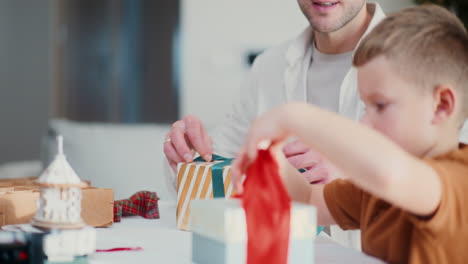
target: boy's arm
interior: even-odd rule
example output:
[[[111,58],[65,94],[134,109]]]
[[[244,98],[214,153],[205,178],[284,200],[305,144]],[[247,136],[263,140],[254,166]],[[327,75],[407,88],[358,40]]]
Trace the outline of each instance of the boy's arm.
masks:
[[[370,193],[410,212],[420,216],[428,216],[435,212],[441,200],[441,185],[438,175],[432,168],[403,150],[383,135],[369,128],[330,112],[324,111],[316,107],[304,104],[288,104],[277,109],[274,114],[280,115],[279,119],[285,129],[324,155],[340,169],[358,186]],[[295,184],[299,181],[295,177],[290,180]]]
[[[325,185],[321,184],[310,184],[297,169],[292,166],[286,159],[282,153],[276,155],[279,162],[281,169],[281,173],[284,180],[285,185],[292,199],[292,200],[313,205],[317,208],[317,219],[318,225],[332,225],[337,224],[331,215],[325,202],[324,195],[324,189]]]

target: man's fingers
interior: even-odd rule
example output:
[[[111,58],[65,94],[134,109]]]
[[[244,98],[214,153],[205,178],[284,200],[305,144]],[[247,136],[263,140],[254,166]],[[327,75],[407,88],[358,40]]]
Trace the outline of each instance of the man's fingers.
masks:
[[[213,149],[212,140],[202,123],[202,125],[201,125],[203,136],[204,134],[204,141],[208,149],[209,153],[204,155],[204,159],[206,160],[210,160],[212,159]]]
[[[297,140],[287,144],[286,145],[283,149],[283,151],[286,157],[288,158],[288,157],[300,154],[302,154],[308,151],[310,148],[306,145]]]
[[[211,153],[213,153],[213,146],[212,139],[207,133],[206,136],[205,141],[208,142],[209,148]]]
[[[179,155],[175,149],[171,142],[165,142],[164,145],[163,150],[164,148],[164,152],[169,163],[174,170],[175,172],[177,164],[177,163],[184,162],[185,160],[179,156]]]
[[[193,158],[193,155],[191,151],[185,138],[185,125],[183,121],[179,121],[175,123],[174,123],[172,127],[172,129],[170,133],[171,142],[179,156],[183,158],[183,160],[187,162],[191,162]]]
[[[201,121],[193,116],[187,116],[184,120],[180,120],[174,123],[164,143],[164,152],[169,163],[173,170],[176,170],[177,163],[184,162],[189,162],[193,161],[194,152],[192,151],[192,147],[196,149],[205,159],[210,160],[212,159],[212,153],[211,140],[202,126]]]
[[[184,120],[186,127],[186,133],[192,145],[197,152],[207,161],[211,161],[212,157],[212,151],[210,143],[207,139],[208,137],[206,132],[201,122],[198,118],[188,115],[190,116],[185,117]]]
[[[289,162],[293,165],[293,167],[297,169],[313,167],[317,165],[320,161],[318,161],[309,155],[305,154],[302,154],[293,156],[287,158]]]
[[[177,163],[173,162],[169,162],[170,167],[171,167],[174,172],[177,172]]]
[[[329,173],[327,168],[320,165],[318,166],[310,169],[303,173],[302,173],[308,182],[313,183],[328,183],[330,179]]]

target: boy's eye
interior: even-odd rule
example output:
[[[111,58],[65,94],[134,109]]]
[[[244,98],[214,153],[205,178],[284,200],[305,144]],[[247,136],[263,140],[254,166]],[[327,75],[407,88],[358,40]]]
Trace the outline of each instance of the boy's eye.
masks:
[[[376,110],[379,112],[383,111],[385,109],[386,105],[385,103],[375,103]]]

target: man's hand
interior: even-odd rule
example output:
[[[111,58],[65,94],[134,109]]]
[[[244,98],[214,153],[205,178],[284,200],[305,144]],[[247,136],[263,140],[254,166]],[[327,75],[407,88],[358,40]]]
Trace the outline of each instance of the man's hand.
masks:
[[[206,161],[211,161],[213,152],[211,139],[207,133],[201,121],[196,116],[188,115],[183,119],[175,122],[166,137],[164,144],[164,152],[169,163],[173,170],[176,171],[177,167],[177,163],[184,162],[189,162],[193,161],[194,152],[198,152]]]
[[[330,166],[328,166],[328,162],[325,161],[320,154],[310,149],[309,147],[297,140],[287,144],[283,149],[284,154],[288,161],[292,164],[294,168],[299,169],[305,169],[306,171],[302,173],[308,182],[316,184],[325,184],[333,180],[334,178],[332,175]]]

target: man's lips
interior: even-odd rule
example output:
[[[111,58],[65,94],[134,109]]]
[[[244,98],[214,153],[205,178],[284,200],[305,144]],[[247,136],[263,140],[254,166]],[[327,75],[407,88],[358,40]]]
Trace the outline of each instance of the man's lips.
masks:
[[[314,6],[318,7],[322,7],[326,8],[327,7],[331,7],[336,5],[340,2],[338,1],[333,1],[327,0],[329,1],[323,1],[317,0],[312,2]]]
[[[326,7],[331,6],[338,4],[339,1],[324,1],[316,0],[318,1],[313,1],[314,6],[315,5],[322,6]]]

